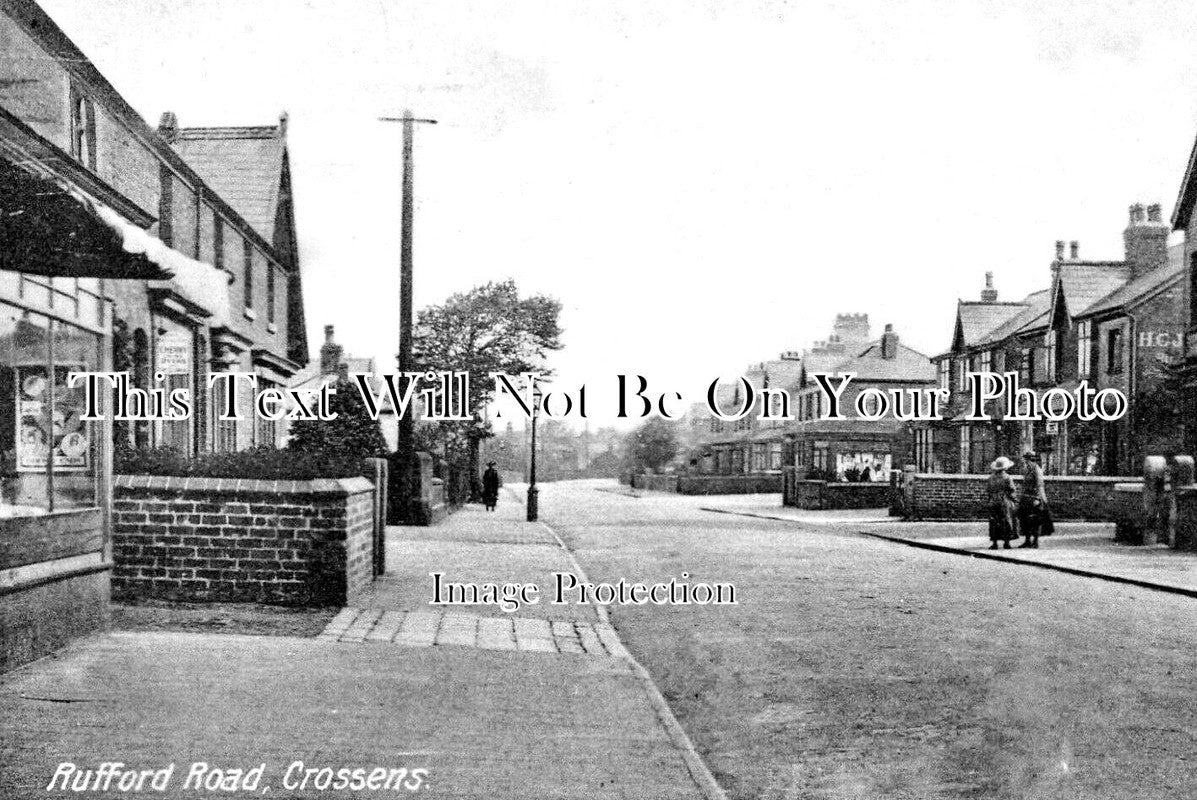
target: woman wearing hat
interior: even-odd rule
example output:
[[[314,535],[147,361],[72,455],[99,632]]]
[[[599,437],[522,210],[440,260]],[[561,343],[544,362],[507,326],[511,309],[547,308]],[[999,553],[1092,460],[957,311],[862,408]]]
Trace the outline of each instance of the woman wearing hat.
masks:
[[[496,462],[489,461],[482,477],[483,489],[483,498],[485,506],[488,511],[494,511],[497,505],[498,494],[501,483],[500,477],[495,468]]]
[[[1007,472],[1013,465],[1013,461],[1003,456],[996,459],[991,466],[992,471],[987,483],[987,494],[988,500],[990,549],[998,549],[998,541],[1006,549],[1010,549],[1010,541],[1017,537],[1017,531],[1015,518],[1016,508],[1015,498],[1016,488],[1013,478]]]

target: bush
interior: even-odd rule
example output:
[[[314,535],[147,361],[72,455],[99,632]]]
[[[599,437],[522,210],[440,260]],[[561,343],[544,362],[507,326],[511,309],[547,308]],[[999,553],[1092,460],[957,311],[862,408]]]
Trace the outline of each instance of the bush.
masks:
[[[338,416],[331,420],[301,420],[292,425],[287,449],[293,455],[305,458],[328,458],[358,462],[367,457],[387,457],[387,447],[378,421],[370,417],[356,385],[342,377],[337,383],[328,408]]]
[[[150,448],[146,449],[123,449],[114,454],[114,470],[115,474],[262,479],[309,480],[317,478],[341,478],[362,475],[362,459],[334,455],[305,453],[269,448],[258,448],[244,451],[204,454],[190,459],[172,448]]]

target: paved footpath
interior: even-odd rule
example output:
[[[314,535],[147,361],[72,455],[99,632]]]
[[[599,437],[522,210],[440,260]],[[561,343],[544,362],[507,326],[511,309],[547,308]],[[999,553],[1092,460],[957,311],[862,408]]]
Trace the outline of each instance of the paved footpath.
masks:
[[[316,639],[180,633],[112,633],[84,639],[61,653],[0,677],[0,798],[79,797],[79,792],[44,790],[63,761],[94,769],[105,761],[121,761],[131,770],[160,770],[175,764],[165,797],[228,796],[225,792],[183,788],[195,761],[226,771],[266,766],[254,791],[232,794],[332,798],[395,796],[395,790],[332,790],[317,771],[299,788],[306,770],[385,768],[388,780],[417,780],[420,789],[400,796],[515,798],[708,798],[721,796],[644,670],[632,660],[605,618],[588,607],[526,606],[510,616],[490,606],[431,608],[429,571],[443,570],[449,580],[549,582],[549,573],[577,568],[546,526],[522,522],[522,507],[508,498],[495,515],[471,507],[430,529],[392,528],[388,534],[388,573],[356,607],[342,611]],[[89,797],[122,796],[111,792],[85,792]]]

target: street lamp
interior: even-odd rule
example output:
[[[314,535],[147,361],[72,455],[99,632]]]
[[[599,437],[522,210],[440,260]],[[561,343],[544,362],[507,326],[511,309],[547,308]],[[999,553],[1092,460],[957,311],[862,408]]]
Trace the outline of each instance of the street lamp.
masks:
[[[538,489],[536,481],[536,428],[537,418],[542,404],[543,394],[540,388],[534,384],[533,389],[533,401],[531,421],[531,447],[529,477],[529,486],[527,492],[526,519],[530,523],[538,520]]]

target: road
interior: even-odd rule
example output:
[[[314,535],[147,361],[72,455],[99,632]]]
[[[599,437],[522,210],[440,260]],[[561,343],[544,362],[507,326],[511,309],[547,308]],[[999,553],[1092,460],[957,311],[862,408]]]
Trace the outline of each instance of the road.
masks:
[[[1191,796],[1196,782],[1197,705],[1194,701],[1197,600],[1041,570],[914,549],[856,536],[851,523],[821,526],[710,513],[698,508],[711,500],[651,493],[639,498],[597,489],[610,483],[543,484],[540,515],[566,540],[593,581],[662,582],[689,572],[691,581],[733,582],[737,606],[612,606],[612,618],[629,650],[648,669],[720,783],[732,798],[1151,798]]]

